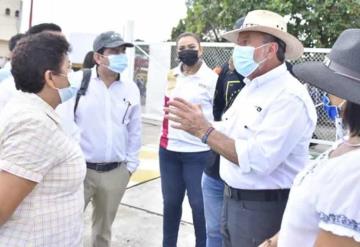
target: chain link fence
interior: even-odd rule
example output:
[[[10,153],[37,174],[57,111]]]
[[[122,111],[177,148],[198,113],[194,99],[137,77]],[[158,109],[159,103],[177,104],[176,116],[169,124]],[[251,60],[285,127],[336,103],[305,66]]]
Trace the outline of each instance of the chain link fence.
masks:
[[[135,46],[135,50],[134,69],[133,79],[139,88],[141,100],[141,105],[145,105],[146,101],[146,86],[148,77],[149,59],[148,54],[149,56],[149,45],[145,44],[140,44]]]
[[[321,105],[319,106],[322,97],[324,93],[323,91],[313,86],[307,85],[308,90],[313,100],[315,105],[318,105],[317,109],[318,119],[317,127],[314,134],[314,142],[331,142],[335,140],[335,127],[333,122],[329,120]],[[208,66],[213,69],[221,66],[228,61],[232,54],[233,46],[232,44],[224,43],[203,43],[203,59]],[[134,75],[134,81],[138,84],[142,98],[142,103],[145,104],[146,94],[146,87],[148,67],[149,62],[148,57],[149,45],[139,45],[140,49],[136,46],[136,51]],[[325,56],[329,51],[329,49],[305,49],[304,55],[299,59],[295,61],[289,61],[293,64],[311,61],[323,61]],[[172,68],[178,65],[175,42],[171,46],[170,63]],[[144,55],[144,51],[148,53]]]

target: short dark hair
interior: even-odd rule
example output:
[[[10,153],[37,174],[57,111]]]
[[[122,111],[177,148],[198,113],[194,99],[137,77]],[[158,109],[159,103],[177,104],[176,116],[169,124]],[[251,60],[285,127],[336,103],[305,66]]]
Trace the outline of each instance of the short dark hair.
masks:
[[[26,33],[27,35],[32,34],[41,33],[39,32],[47,31],[62,32],[62,29],[57,24],[51,23],[40,23],[42,24],[35,25],[29,28],[29,29]]]
[[[94,56],[94,52],[92,51],[90,51],[85,55],[82,66],[84,68],[90,68],[94,67],[95,63],[96,64],[93,57]]]
[[[270,42],[274,42],[278,44],[278,49],[276,54],[279,61],[282,63],[286,60],[285,59],[286,46],[285,42],[278,38],[272,35],[266,33],[262,33],[264,34],[264,40],[262,40],[266,43]]]
[[[199,37],[199,36],[194,33],[190,32],[185,32],[181,34],[177,37],[176,42],[176,47],[178,44],[178,42],[181,38],[186,37],[192,37],[196,40],[199,45],[200,45],[201,41]]]
[[[11,37],[9,41],[8,46],[10,51],[13,51],[18,41],[25,36],[24,34],[20,33],[18,34],[17,34]]]
[[[98,53],[103,55],[105,51],[106,48],[104,47],[100,49],[95,53]]]
[[[343,119],[345,124],[349,127],[351,137],[352,136],[360,136],[360,105],[349,101],[347,101],[345,107],[343,115]]]
[[[11,64],[12,66],[11,72],[15,81],[16,88],[24,92],[37,93],[43,89],[45,83],[44,74],[48,69],[57,73],[61,73],[61,67],[65,56],[70,50],[70,45],[63,36],[47,32],[43,32],[36,34],[26,36],[19,41],[15,50],[14,51]]]

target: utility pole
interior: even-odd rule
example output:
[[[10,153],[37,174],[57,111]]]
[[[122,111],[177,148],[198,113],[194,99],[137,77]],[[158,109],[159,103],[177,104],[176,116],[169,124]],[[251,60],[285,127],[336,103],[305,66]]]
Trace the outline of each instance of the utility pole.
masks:
[[[32,21],[33,9],[33,0],[30,0],[30,8],[29,23],[29,29],[32,25]]]

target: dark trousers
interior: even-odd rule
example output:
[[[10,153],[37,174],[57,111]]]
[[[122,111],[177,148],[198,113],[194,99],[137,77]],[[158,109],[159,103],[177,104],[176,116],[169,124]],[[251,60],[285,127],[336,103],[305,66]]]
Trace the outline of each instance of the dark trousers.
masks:
[[[176,247],[178,233],[182,212],[182,204],[186,190],[188,196],[190,205],[192,210],[192,214],[195,232],[196,242],[196,247],[206,247],[206,232],[203,201],[201,186],[201,179],[204,167],[210,157],[210,151],[189,153],[175,152],[160,148],[159,154],[160,162],[161,185],[162,189],[164,209],[163,226],[163,247]]]
[[[281,221],[285,208],[287,200],[273,201],[254,201],[236,200],[225,195],[224,198],[224,203],[222,221],[223,247],[256,247],[265,240],[271,237],[280,230]]]

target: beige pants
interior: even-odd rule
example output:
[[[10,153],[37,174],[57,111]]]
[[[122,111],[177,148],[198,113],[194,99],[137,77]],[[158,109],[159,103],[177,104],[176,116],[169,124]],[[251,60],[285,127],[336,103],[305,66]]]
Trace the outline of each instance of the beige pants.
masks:
[[[119,205],[127,186],[130,176],[125,164],[122,164],[121,166],[110,171],[106,172],[98,172],[87,168],[87,172],[84,184],[85,202],[85,209],[91,199],[94,208],[92,216],[92,234],[91,247],[109,247],[111,244],[111,227],[115,217]]]

